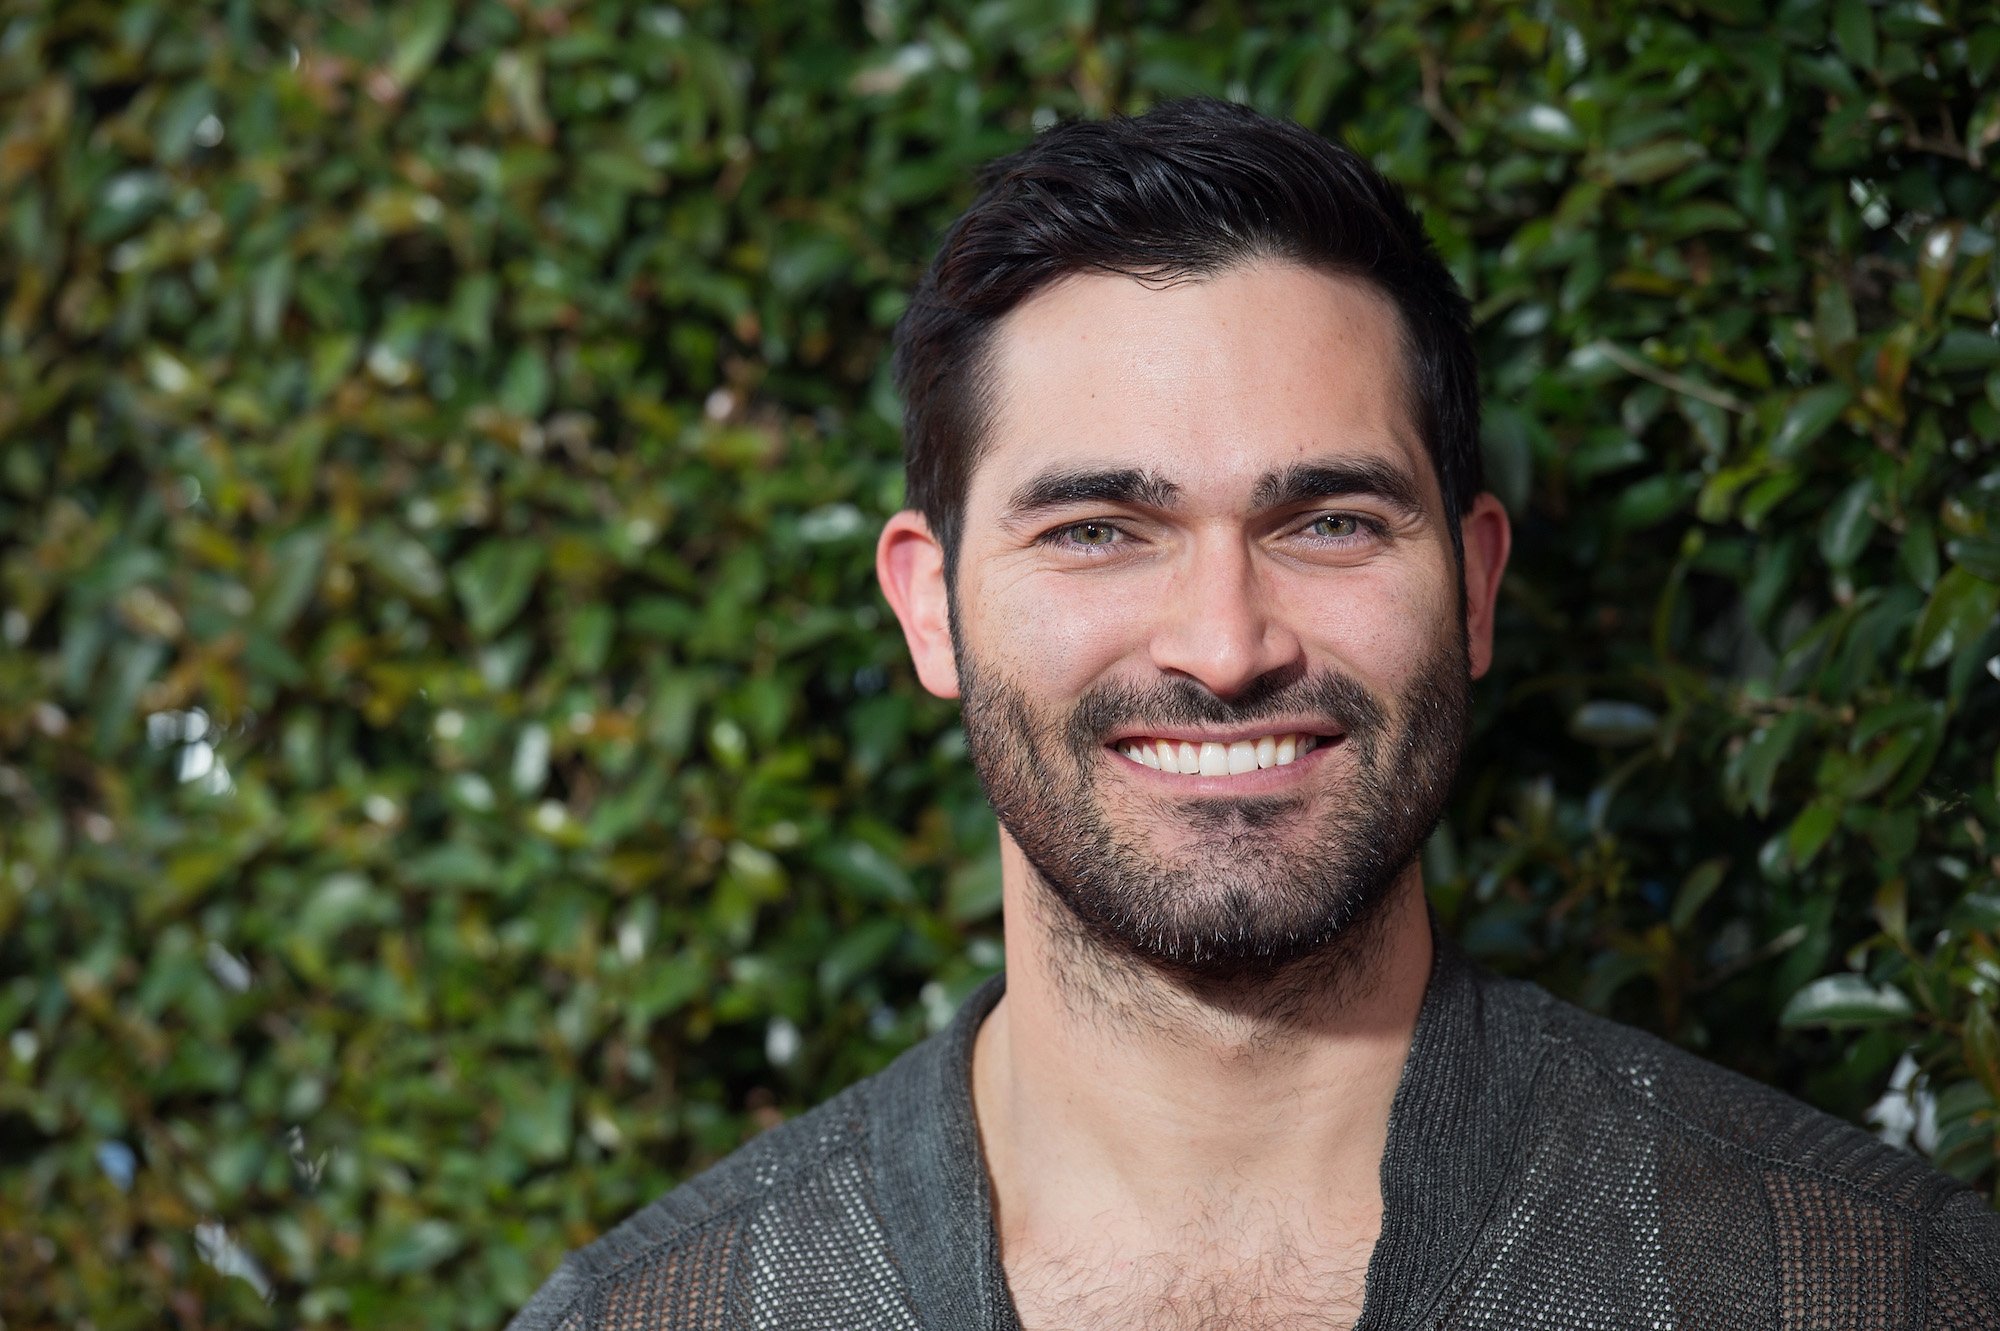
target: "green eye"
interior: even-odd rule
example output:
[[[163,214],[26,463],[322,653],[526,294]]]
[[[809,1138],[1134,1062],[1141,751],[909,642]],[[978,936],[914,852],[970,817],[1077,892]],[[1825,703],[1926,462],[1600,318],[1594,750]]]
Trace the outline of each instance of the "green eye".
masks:
[[[1113,543],[1116,537],[1116,530],[1107,523],[1095,522],[1079,523],[1069,529],[1070,538],[1075,544],[1087,546],[1105,546]]]
[[[1309,529],[1316,536],[1327,539],[1344,539],[1358,534],[1359,526],[1357,520],[1350,515],[1326,514],[1316,519]]]

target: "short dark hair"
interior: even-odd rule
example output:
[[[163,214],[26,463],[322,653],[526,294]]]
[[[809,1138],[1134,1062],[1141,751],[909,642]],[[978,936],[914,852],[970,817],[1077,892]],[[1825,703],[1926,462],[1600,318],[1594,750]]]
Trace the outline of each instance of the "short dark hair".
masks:
[[[1479,394],[1467,301],[1399,189],[1354,150],[1293,124],[1223,100],[1194,98],[1164,104],[1141,116],[1061,124],[984,169],[976,199],[949,229],[895,330],[894,375],[904,406],[907,503],[923,514],[944,549],[948,580],[955,570],[966,493],[991,414],[990,347],[994,327],[1009,311],[1062,276],[1088,271],[1122,274],[1149,281],[1195,280],[1256,259],[1279,259],[1368,281],[1400,311],[1409,403],[1451,518],[1462,517],[1480,489]],[[1448,523],[1455,555],[1462,558],[1459,527]]]

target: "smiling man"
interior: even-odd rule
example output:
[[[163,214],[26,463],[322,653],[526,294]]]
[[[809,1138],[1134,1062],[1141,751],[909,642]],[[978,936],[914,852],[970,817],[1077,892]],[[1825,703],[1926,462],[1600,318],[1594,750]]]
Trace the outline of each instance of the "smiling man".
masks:
[[[808,1115],[776,1129],[570,1258],[515,1325],[523,1328],[1796,1327],[2000,1327],[2000,1216],[1919,1161],[1788,1098],[1474,967],[1433,928],[1417,856],[1443,810],[1463,741],[1470,684],[1488,668],[1509,524],[1479,481],[1476,380],[1464,301],[1399,194],[1351,151],[1238,107],[1196,100],[1134,119],[1060,127],[991,169],[979,197],[946,237],[898,332],[911,504],[882,533],[877,566],[925,687],[962,700],[967,745],[1002,826],[1007,973],[969,1000],[950,1029]]]

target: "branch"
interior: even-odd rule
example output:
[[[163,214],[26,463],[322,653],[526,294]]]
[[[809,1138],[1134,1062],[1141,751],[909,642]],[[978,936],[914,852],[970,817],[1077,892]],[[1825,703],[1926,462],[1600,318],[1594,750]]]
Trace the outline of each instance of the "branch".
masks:
[[[1714,388],[1664,369],[1632,354],[1608,340],[1602,340],[1598,345],[1607,358],[1629,373],[1648,380],[1672,391],[1704,401],[1723,409],[1740,414],[1749,414],[1752,408],[1744,400],[1725,390]]]

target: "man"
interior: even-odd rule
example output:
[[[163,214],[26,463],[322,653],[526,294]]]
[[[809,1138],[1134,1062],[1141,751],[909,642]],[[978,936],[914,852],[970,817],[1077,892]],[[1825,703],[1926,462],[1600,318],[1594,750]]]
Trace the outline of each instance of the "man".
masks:
[[[882,533],[877,568],[926,688],[962,699],[968,748],[1002,825],[1007,974],[971,998],[950,1029],[816,1110],[769,1133],[570,1258],[516,1323],[519,1328],[2000,1327],[2000,1216],[1917,1160],[1779,1094],[1474,967],[1432,930],[1417,858],[1444,805],[1463,740],[1469,684],[1488,668],[1509,524],[1479,481],[1477,388],[1464,302],[1400,195],[1351,151],[1237,107],[1196,100],[1131,120],[1060,127],[990,170],[980,197],[946,237],[897,334],[911,504]]]

